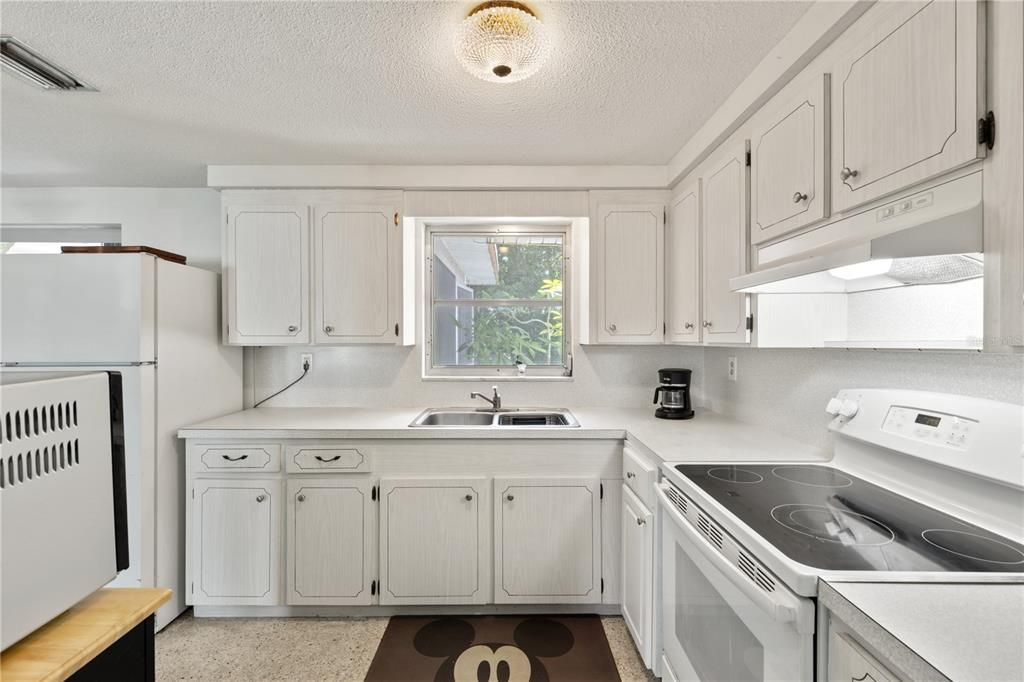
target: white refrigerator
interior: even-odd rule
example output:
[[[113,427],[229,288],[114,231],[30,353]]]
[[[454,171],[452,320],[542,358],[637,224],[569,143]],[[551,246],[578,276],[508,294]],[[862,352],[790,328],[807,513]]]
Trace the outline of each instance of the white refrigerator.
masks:
[[[125,447],[130,565],[111,586],[171,587],[175,595],[156,615],[156,629],[164,627],[185,609],[184,447],[175,434],[182,426],[242,409],[242,350],[220,344],[219,276],[213,272],[177,264],[145,254],[62,254],[58,255],[8,255],[0,257],[0,361],[5,372],[105,370],[121,372],[123,382]]]

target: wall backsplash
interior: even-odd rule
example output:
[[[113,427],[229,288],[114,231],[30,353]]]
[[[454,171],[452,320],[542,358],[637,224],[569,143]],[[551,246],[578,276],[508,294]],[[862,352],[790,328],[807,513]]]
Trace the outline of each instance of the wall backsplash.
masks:
[[[806,350],[710,348],[705,351],[702,378],[702,395],[710,408],[743,421],[768,427],[812,445],[825,447],[831,438],[825,428],[829,420],[824,409],[829,398],[842,388],[893,387],[951,393],[1024,404],[1024,355],[985,354],[970,352],[939,352],[844,350]],[[738,381],[732,382],[727,379],[727,363],[730,355],[738,359]]]
[[[694,370],[695,397],[699,402],[703,349],[665,346],[610,347],[591,346],[576,349],[573,381],[540,381],[536,382],[476,380],[422,380],[421,375],[421,350],[417,347],[394,348],[388,347],[353,346],[314,349],[314,367],[308,378],[266,404],[276,406],[326,406],[413,407],[470,405],[470,391],[486,391],[492,383],[498,385],[509,406],[587,406],[650,407],[658,369],[665,367],[686,367]],[[255,399],[260,400],[298,376],[302,353],[310,348],[263,348],[254,350]]]

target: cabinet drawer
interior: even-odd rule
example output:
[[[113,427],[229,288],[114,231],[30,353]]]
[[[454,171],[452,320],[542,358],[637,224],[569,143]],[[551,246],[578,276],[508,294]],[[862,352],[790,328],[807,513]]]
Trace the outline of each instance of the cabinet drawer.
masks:
[[[624,449],[623,464],[623,481],[640,499],[649,509],[656,509],[656,500],[654,492],[654,487],[657,477],[657,466],[650,462],[647,458],[626,445]]]
[[[336,472],[366,472],[371,471],[371,457],[364,447],[357,447],[353,445],[326,445],[289,445],[285,447],[286,471],[291,472],[314,472],[322,470]]]
[[[189,457],[192,471],[197,473],[210,472],[222,473],[228,471],[252,472],[256,471],[269,472],[280,471],[281,444],[266,443],[206,444],[189,444]]]

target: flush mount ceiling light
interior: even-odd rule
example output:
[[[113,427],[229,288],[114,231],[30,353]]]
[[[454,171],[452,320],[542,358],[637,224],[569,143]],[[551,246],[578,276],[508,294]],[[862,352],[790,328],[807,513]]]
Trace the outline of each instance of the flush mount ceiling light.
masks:
[[[457,33],[455,44],[457,57],[468,72],[483,80],[493,82],[513,82],[522,80],[532,75],[542,66],[551,50],[544,26],[529,7],[518,2],[498,0],[481,4],[473,8],[461,24]]]
[[[1,35],[0,40],[0,62],[6,70],[38,87],[49,90],[76,91],[94,91],[96,90],[63,68],[54,63],[19,41],[8,35]]]

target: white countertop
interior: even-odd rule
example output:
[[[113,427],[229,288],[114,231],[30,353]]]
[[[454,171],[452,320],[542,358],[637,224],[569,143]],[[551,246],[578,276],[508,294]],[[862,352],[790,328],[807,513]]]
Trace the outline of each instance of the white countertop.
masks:
[[[938,672],[952,680],[973,680],[989,682],[1024,679],[1024,585],[982,584],[839,583],[829,581],[829,585],[851,604],[897,639]]]
[[[256,408],[227,415],[179,429],[178,436],[184,438],[452,439],[617,439],[628,438],[664,461],[787,461],[826,460],[828,453],[762,427],[750,425],[701,409],[692,420],[664,420],[653,417],[653,409],[633,408],[569,408],[580,423],[580,428],[516,428],[412,427],[408,424],[426,408],[346,408],[310,407],[306,408]]]

